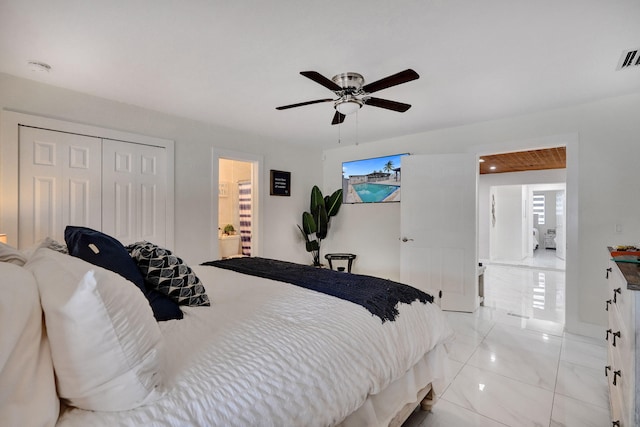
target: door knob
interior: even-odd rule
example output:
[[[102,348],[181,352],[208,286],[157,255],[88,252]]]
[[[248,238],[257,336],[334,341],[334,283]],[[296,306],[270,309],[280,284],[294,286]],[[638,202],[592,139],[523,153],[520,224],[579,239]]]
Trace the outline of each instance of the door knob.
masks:
[[[414,239],[406,238],[408,237],[404,237],[400,240],[402,240],[402,242],[414,241]]]

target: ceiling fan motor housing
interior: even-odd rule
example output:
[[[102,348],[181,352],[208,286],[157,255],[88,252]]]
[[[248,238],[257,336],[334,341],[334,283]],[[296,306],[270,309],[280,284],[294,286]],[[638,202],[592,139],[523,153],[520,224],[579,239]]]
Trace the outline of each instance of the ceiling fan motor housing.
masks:
[[[334,108],[343,115],[348,115],[358,110],[364,104],[363,100],[358,98],[357,95],[363,95],[362,87],[364,84],[364,79],[361,74],[353,72],[348,72],[333,76],[332,81],[342,88],[344,90],[334,92],[340,97],[334,104]]]
[[[364,84],[364,79],[362,75],[358,73],[352,72],[346,72],[333,76],[332,81],[345,90],[345,93],[354,94],[360,90]]]

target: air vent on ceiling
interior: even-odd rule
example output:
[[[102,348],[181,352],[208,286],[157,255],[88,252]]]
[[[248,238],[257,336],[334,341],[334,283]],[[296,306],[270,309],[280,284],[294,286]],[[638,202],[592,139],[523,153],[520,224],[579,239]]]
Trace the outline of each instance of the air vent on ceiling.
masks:
[[[636,66],[640,66],[640,48],[636,49],[623,51],[618,64],[616,70],[620,70]]]

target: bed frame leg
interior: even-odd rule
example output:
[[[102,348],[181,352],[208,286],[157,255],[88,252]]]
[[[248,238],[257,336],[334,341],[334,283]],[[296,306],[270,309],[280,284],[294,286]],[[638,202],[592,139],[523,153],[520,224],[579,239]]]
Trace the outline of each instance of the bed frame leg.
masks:
[[[437,400],[437,397],[433,389],[433,387],[431,387],[429,391],[420,403],[420,406],[421,410],[426,411],[431,411],[432,408],[435,404]]]

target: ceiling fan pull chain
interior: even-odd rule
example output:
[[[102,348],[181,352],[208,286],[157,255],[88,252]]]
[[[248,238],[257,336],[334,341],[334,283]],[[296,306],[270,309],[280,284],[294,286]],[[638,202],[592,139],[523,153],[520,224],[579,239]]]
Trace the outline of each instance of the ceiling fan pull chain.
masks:
[[[359,118],[358,111],[356,111],[356,138],[355,145],[358,146],[359,144],[359,136],[358,132],[359,128]]]

